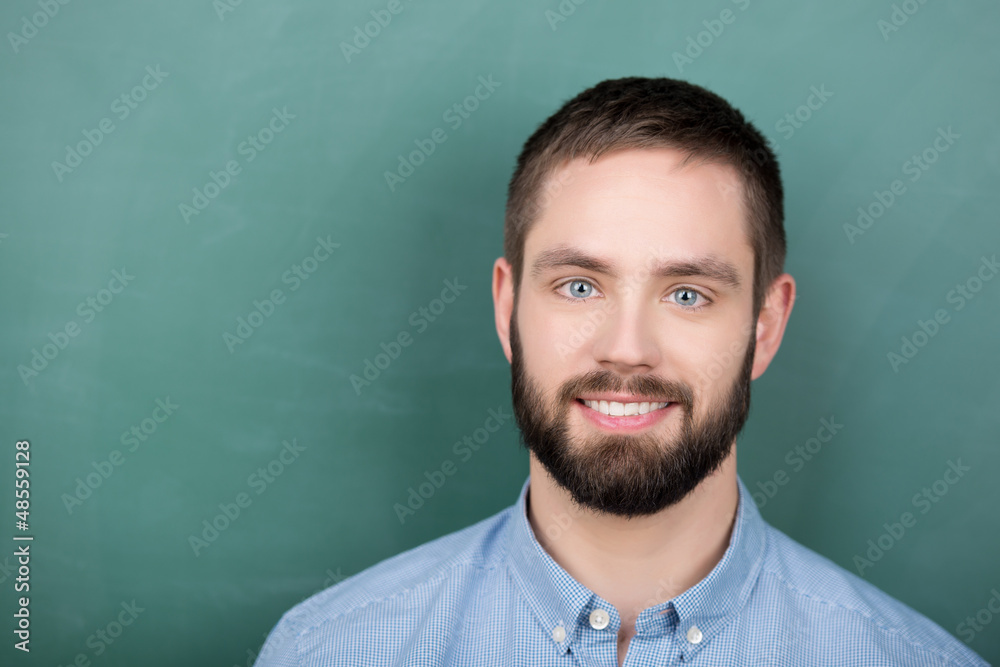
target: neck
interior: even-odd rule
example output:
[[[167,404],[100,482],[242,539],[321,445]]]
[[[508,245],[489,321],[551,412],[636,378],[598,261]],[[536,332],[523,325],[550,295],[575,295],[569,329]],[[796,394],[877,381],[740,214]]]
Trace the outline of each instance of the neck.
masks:
[[[622,619],[622,630],[633,627],[636,618],[642,610],[675,597],[701,581],[721,559],[728,547],[738,502],[735,445],[719,469],[707,478],[680,502],[653,515],[628,519],[581,508],[574,503],[569,493],[554,480],[531,453],[528,518],[536,538],[554,560],[580,583],[614,605]]]

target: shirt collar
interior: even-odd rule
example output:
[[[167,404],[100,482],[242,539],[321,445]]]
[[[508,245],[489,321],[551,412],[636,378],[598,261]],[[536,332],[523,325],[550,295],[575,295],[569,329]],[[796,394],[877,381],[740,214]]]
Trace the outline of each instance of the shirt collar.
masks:
[[[722,558],[705,578],[683,593],[667,601],[643,610],[636,620],[636,634],[653,637],[677,633],[686,646],[685,654],[689,656],[708,643],[746,603],[759,575],[766,545],[766,526],[749,492],[737,476],[739,498],[734,525],[729,544]],[[610,618],[606,628],[617,633],[621,620],[614,606],[578,582],[555,561],[538,542],[528,520],[526,509],[530,475],[522,486],[512,519],[508,525],[505,538],[510,574],[531,608],[550,636],[558,653],[564,654],[571,648],[579,624],[590,624],[590,614],[597,608],[603,609]]]

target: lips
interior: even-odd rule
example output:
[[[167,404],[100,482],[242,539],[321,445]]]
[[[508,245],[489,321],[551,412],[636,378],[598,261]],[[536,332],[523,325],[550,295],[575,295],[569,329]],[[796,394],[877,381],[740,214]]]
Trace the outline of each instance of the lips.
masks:
[[[643,430],[651,427],[672,414],[678,404],[666,402],[637,402],[623,403],[612,401],[598,401],[596,410],[593,401],[578,399],[574,402],[584,419],[593,425],[603,430],[613,432],[634,432]],[[624,412],[626,408],[634,414],[611,415],[601,411],[601,403],[605,404],[609,414],[613,406],[616,412]],[[648,412],[640,413],[644,403],[647,407]]]
[[[622,401],[587,399],[577,399],[591,409],[605,415],[616,417],[643,415],[647,413],[667,407],[670,402],[662,401],[630,401],[626,402]]]
[[[631,394],[608,392],[598,392],[585,394],[578,396],[577,399],[597,401],[605,400],[609,402],[617,402],[625,404],[635,402],[635,403],[648,402],[665,402],[670,401],[668,397],[653,395]]]

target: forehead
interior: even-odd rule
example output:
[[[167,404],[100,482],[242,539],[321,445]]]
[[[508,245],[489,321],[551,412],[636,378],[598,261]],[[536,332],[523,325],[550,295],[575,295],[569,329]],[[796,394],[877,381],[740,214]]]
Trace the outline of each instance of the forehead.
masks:
[[[749,274],[753,267],[753,251],[749,239],[741,178],[733,166],[694,160],[683,165],[686,154],[670,147],[620,150],[603,156],[592,164],[585,158],[573,159],[551,174],[541,194],[543,206],[525,241],[525,259],[528,267],[538,254],[556,246],[571,245],[589,254],[607,258],[624,270],[646,266],[653,260],[664,259],[676,260],[710,256],[724,258]]]

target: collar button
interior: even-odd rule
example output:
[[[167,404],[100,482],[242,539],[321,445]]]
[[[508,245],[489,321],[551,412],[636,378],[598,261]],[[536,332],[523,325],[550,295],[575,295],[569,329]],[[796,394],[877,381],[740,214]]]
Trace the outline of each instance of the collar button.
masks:
[[[597,630],[602,630],[608,626],[610,621],[610,616],[605,610],[598,608],[592,611],[589,616],[589,620],[591,627]]]

